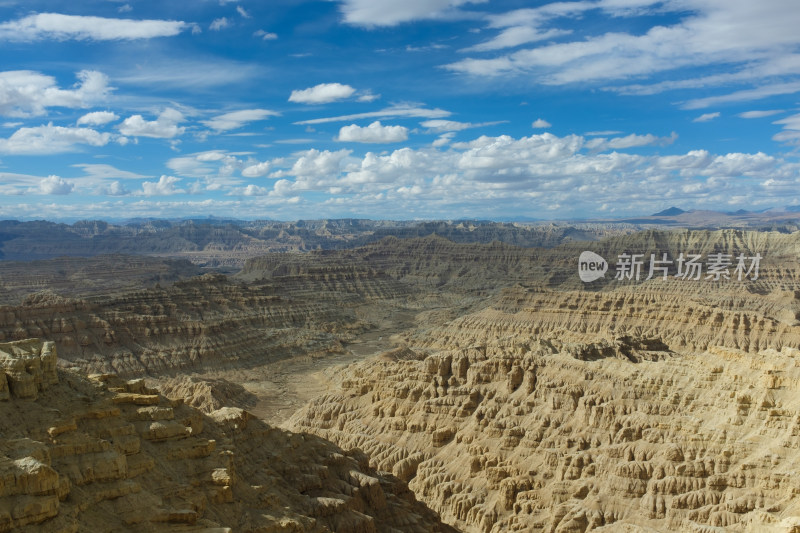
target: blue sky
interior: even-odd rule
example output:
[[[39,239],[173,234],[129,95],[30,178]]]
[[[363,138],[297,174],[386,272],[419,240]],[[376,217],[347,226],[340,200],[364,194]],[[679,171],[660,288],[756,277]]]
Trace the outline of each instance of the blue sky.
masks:
[[[72,1],[0,0],[0,217],[57,219],[206,216],[283,219],[349,217],[408,219],[528,217],[554,219],[642,215],[674,205],[687,209],[763,209],[800,204],[798,149],[800,141],[800,8],[795,0],[592,0],[561,2],[437,0],[231,1],[160,2],[100,0]]]

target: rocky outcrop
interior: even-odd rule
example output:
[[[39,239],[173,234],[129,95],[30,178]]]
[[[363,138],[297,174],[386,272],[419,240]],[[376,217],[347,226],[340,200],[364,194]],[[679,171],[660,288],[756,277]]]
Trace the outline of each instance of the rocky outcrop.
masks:
[[[247,391],[242,385],[219,378],[204,378],[183,375],[159,380],[156,381],[156,387],[162,395],[174,400],[182,400],[189,405],[206,413],[210,413],[224,407],[252,408],[256,403],[257,399],[255,395]]]
[[[30,339],[25,341],[10,343],[0,343],[0,400],[7,400],[11,398],[27,398],[36,399],[40,391],[44,391],[50,386],[58,382],[56,370],[57,358],[54,343],[50,342],[42,343],[36,340]]]
[[[124,380],[112,375],[93,375],[89,379],[45,365],[56,355],[53,345],[30,341],[0,345],[3,355],[14,355],[0,361],[0,369],[7,375],[17,372],[16,360],[41,361],[43,384],[36,398],[13,391],[0,405],[0,531],[40,532],[45,531],[195,531],[394,532],[444,532],[453,531],[439,522],[437,515],[415,500],[404,481],[369,468],[364,454],[344,451],[324,439],[273,428],[238,408],[225,407],[206,415],[180,401],[172,401],[145,386],[143,380]]]
[[[449,523],[468,532],[549,531],[789,531],[800,519],[796,466],[800,460],[800,391],[799,350],[788,348],[750,353],[716,346],[697,353],[674,353],[651,339],[627,339],[583,345],[561,344],[555,339],[507,337],[490,343],[439,351],[421,358],[376,358],[352,368],[338,391],[313,401],[289,422],[294,430],[312,431],[348,449],[364,449],[376,469],[394,472]]]

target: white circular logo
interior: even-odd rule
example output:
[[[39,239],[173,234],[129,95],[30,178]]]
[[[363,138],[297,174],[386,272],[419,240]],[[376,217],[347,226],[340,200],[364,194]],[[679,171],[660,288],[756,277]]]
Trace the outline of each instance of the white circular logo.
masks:
[[[608,269],[608,264],[604,258],[593,252],[589,251],[583,251],[579,258],[579,275],[581,280],[586,283],[591,282],[603,277]]]

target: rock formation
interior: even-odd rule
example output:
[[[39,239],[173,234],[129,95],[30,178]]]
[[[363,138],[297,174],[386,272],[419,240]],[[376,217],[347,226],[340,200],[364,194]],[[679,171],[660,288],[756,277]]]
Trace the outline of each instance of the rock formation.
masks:
[[[141,381],[97,376],[91,383],[61,369],[59,384],[52,384],[50,366],[21,356],[8,359],[8,401],[34,406],[30,422],[14,410],[0,432],[57,447],[51,439],[106,440],[112,448],[79,448],[102,454],[114,448],[145,494],[162,479],[185,480],[153,495],[166,520],[195,520],[195,527],[259,528],[265,516],[335,529],[341,515],[349,528],[412,531],[415,524],[433,524],[404,491],[407,487],[449,524],[469,533],[622,531],[787,532],[800,528],[799,476],[800,413],[800,233],[681,230],[617,235],[591,243],[569,242],[550,248],[522,248],[501,243],[458,244],[437,236],[403,240],[391,237],[358,248],[300,254],[271,254],[250,260],[237,276],[210,275],[110,297],[75,299],[50,294],[34,295],[20,305],[0,307],[0,341],[18,341],[34,335],[57,343],[63,367],[85,371],[157,376],[163,391],[204,411],[158,395]],[[270,427],[225,404],[250,405],[254,389],[224,381],[220,368],[240,373],[274,361],[342,353],[394,310],[413,317],[414,326],[391,337],[398,348],[330,375],[341,381],[290,419],[287,429],[317,436],[290,434]],[[675,262],[681,253],[761,256],[759,275],[743,279],[678,279]],[[58,483],[41,494],[58,503],[58,519],[79,524],[86,512],[69,506],[72,498],[102,466],[76,459],[77,472],[63,465],[71,496],[60,500],[62,466],[51,453],[50,463],[30,453],[6,455],[13,461],[30,456],[58,473]],[[672,261],[665,279],[614,279],[622,254],[652,254]],[[235,448],[257,458],[265,449],[305,450],[303,442],[313,442],[316,452],[298,456],[299,471],[282,459],[241,460],[231,470],[218,453]],[[157,464],[155,447],[184,444],[194,451],[212,439],[215,447],[196,462]],[[607,276],[587,284],[579,280],[577,260],[582,251],[592,251],[610,262]],[[302,480],[291,496],[269,496],[265,491],[283,480]],[[115,410],[96,424],[81,413],[96,402]],[[55,436],[25,426],[52,414]],[[116,496],[100,500],[109,515],[126,517]],[[390,524],[375,486],[399,506]],[[215,507],[224,487],[232,487],[236,507]],[[138,453],[153,458],[153,469],[139,473]],[[171,374],[210,370],[217,374],[170,378]],[[80,393],[70,401],[59,399],[65,387]],[[117,456],[108,455],[109,469],[122,470]],[[195,419],[203,422],[203,434],[196,436]],[[144,522],[123,527],[155,527]]]
[[[616,531],[794,531],[800,523],[797,466],[800,461],[800,351],[790,348],[749,353],[729,348],[711,348],[702,352],[673,352],[658,340],[629,338],[590,344],[561,344],[557,338],[506,335],[495,340],[424,355],[374,358],[351,369],[341,388],[312,402],[290,421],[289,428],[317,433],[347,449],[365,450],[373,467],[394,473],[447,522],[466,532],[548,531],[557,532]]]
[[[389,474],[371,470],[363,453],[345,452],[321,438],[275,429],[238,408],[224,407],[207,415],[178,401],[168,399],[147,388],[142,380],[125,381],[112,375],[93,375],[89,379],[55,369],[55,347],[50,343],[28,340],[0,345],[0,371],[9,385],[0,403],[0,531],[40,532],[115,531],[192,531],[214,533],[226,531],[323,532],[451,532],[434,513],[415,500],[405,483]]]

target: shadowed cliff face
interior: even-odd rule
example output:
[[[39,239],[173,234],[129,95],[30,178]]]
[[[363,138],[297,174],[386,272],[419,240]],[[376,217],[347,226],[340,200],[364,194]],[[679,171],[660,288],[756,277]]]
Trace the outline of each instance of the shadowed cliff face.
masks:
[[[125,381],[110,375],[81,376],[55,370],[55,346],[30,340],[0,345],[0,403],[0,467],[3,483],[0,493],[0,531],[185,531],[404,532],[450,532],[434,513],[416,501],[404,482],[390,475],[369,469],[365,455],[344,451],[319,437],[292,433],[269,426],[240,409],[227,407],[205,414],[178,401],[171,401],[147,388],[141,380]]]

